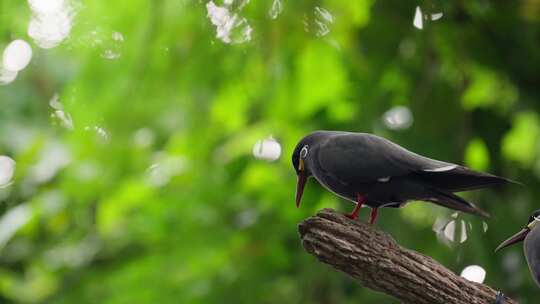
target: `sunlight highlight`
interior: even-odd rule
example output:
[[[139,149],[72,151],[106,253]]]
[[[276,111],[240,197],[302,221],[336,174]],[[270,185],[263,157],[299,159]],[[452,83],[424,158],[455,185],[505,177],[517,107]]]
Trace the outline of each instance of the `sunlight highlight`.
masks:
[[[69,36],[73,23],[73,19],[75,12],[70,2],[63,0],[27,0],[32,11],[32,16],[28,28],[28,34],[39,47],[46,49],[56,47]]]
[[[74,129],[73,121],[71,115],[65,111],[63,106],[61,102],[60,104],[59,98],[57,93],[50,99],[49,104],[53,109],[53,113],[51,114],[51,118],[57,122],[58,124],[67,129],[72,130]]]
[[[269,15],[271,19],[277,19],[277,18],[281,13],[283,9],[283,5],[281,1],[282,0],[273,0],[272,5],[269,12]]]
[[[96,125],[94,126],[86,126],[84,129],[84,131],[95,132],[96,135],[102,140],[106,142],[107,141],[109,141],[110,137],[108,132],[102,127]]]
[[[52,13],[61,10],[64,5],[64,0],[28,0],[28,4],[29,4],[32,11],[43,14]]]
[[[27,67],[31,60],[32,56],[32,49],[26,41],[19,39],[13,41],[7,45],[3,52],[2,59],[0,66],[0,85],[6,85],[14,81],[18,77],[18,72],[22,70]]]
[[[431,20],[434,21],[441,19],[443,17],[443,13],[441,12],[437,12],[439,13],[432,13],[431,16]]]
[[[17,72],[23,70],[29,63],[32,57],[32,50],[30,46],[27,42],[23,40],[18,39],[11,42],[5,49],[3,55],[2,65],[4,69]]]
[[[415,27],[418,29],[423,29],[423,15],[420,7],[418,5],[416,8],[414,17],[413,22],[414,27]]]
[[[16,163],[13,159],[7,156],[0,155],[0,188],[6,187],[6,186],[10,185],[11,182],[14,175]]]
[[[7,70],[2,67],[0,67],[0,85],[6,85],[12,83],[17,77],[18,73],[17,71],[13,71]]]
[[[332,14],[327,10],[321,7],[315,7],[315,18],[314,22],[315,22],[317,28],[316,32],[317,36],[323,36],[327,35],[330,31],[329,24],[332,24],[334,20]]]
[[[274,161],[278,160],[281,154],[281,146],[271,135],[269,138],[262,140],[257,141],[253,147],[253,154],[256,159],[264,160],[269,161]]]
[[[133,142],[135,146],[142,148],[146,148],[151,146],[155,141],[155,137],[156,137],[153,131],[149,128],[144,128],[138,129],[133,135]]]
[[[406,129],[412,126],[413,122],[413,116],[411,112],[408,107],[402,106],[397,106],[393,108],[384,113],[383,117],[383,121],[387,128],[394,130],[399,130]]]
[[[424,21],[428,20],[428,15],[424,14],[421,9],[418,5],[415,10],[415,16],[414,14],[413,24],[415,28],[422,30],[424,27]],[[443,17],[443,13],[441,12],[435,12],[437,13],[433,13],[429,14],[429,20],[434,21],[441,19]]]
[[[451,218],[439,216],[433,225],[432,229],[436,234],[438,240],[442,243],[450,247],[451,247],[457,244],[461,244],[467,241],[468,237],[468,230],[472,229],[470,223],[467,224],[464,220],[458,219],[459,214],[456,212],[451,215]]]
[[[320,37],[326,36],[331,32],[330,27],[332,23],[333,25],[334,19],[333,15],[329,11],[324,8],[318,6],[314,8],[313,15],[305,15],[303,20],[304,28],[305,32],[314,32],[315,36]]]
[[[464,268],[461,273],[460,276],[470,281],[478,283],[483,283],[486,277],[486,271],[481,266],[475,265],[471,265]]]
[[[26,204],[21,204],[9,210],[4,214],[0,220],[0,249],[4,247],[9,240],[13,237],[18,230],[30,220],[32,213],[31,207]]]
[[[31,167],[30,172],[32,182],[36,184],[41,184],[49,181],[61,170],[70,164],[72,160],[71,152],[66,145],[59,142],[51,142],[46,144],[40,152],[39,159],[35,165]]]
[[[232,1],[225,1],[223,6],[217,6],[212,0],[206,4],[207,11],[207,15],[210,19],[211,23],[216,26],[216,37],[225,43],[243,43],[251,40],[252,29],[246,18],[240,16],[231,10]]]
[[[161,151],[154,154],[154,163],[147,169],[146,180],[149,185],[156,187],[160,187],[164,186],[168,184],[172,178],[183,173],[187,169],[188,161],[184,156],[167,154],[169,153]]]
[[[110,38],[106,40],[112,40],[107,42],[107,46],[109,47],[102,52],[101,57],[107,59],[112,60],[117,59],[121,57],[121,52],[122,44],[124,41],[124,37],[121,32],[113,31]]]

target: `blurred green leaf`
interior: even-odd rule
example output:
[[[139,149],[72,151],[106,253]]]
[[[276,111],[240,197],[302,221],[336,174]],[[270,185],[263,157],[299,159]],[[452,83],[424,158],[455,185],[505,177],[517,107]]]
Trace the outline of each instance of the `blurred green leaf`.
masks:
[[[299,100],[290,102],[297,105],[298,113],[301,117],[307,117],[327,107],[332,107],[344,97],[344,91],[347,85],[346,75],[339,57],[338,51],[330,45],[319,41],[313,41],[306,46],[298,60],[298,88]]]
[[[519,96],[518,91],[508,80],[496,72],[480,66],[473,66],[471,73],[471,82],[464,93],[462,100],[464,108],[468,110],[473,110],[476,108],[483,108],[494,105],[503,110],[507,110],[512,105],[516,102]]]
[[[468,144],[465,151],[465,162],[470,168],[481,171],[485,171],[489,168],[490,164],[490,158],[488,149],[484,141],[480,138],[473,138]]]
[[[530,167],[536,158],[538,153],[538,141],[540,134],[540,121],[537,114],[533,112],[521,112],[514,117],[512,129],[505,135],[502,144],[502,153],[510,160],[515,161],[525,168],[530,168]]]

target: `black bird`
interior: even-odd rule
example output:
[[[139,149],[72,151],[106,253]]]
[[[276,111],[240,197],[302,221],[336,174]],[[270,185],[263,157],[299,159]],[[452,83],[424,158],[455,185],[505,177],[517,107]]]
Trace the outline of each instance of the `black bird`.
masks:
[[[296,204],[299,208],[305,184],[308,178],[312,176],[327,189],[339,196],[356,204],[355,208],[348,216],[356,220],[360,209],[364,204],[372,208],[370,222],[375,223],[378,207],[401,207],[410,200],[425,200],[449,208],[485,217],[490,215],[454,193],[488,187],[508,183],[508,179],[489,174],[477,172],[458,165],[431,159],[411,152],[392,142],[381,137],[370,134],[335,131],[315,131],[302,139],[297,145],[292,156],[292,162],[298,177],[296,193]]]
[[[535,211],[529,218],[526,226],[518,232],[500,244],[495,251],[499,251],[501,249],[516,243],[523,241],[524,245],[524,251],[527,262],[535,283],[540,287],[540,224],[539,226],[540,218],[540,209]]]

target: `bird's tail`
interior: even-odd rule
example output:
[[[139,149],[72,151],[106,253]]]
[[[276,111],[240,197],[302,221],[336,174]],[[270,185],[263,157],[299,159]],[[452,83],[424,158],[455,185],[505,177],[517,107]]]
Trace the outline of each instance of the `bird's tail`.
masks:
[[[487,218],[491,216],[486,212],[477,207],[463,198],[459,196],[449,192],[435,188],[427,188],[428,196],[429,196],[426,200],[445,207],[457,210]]]
[[[438,189],[443,189],[448,192],[459,192],[480,189],[482,188],[498,186],[510,183],[515,184],[521,184],[521,183],[505,178],[485,173],[474,171],[467,168],[459,166],[452,170],[440,172],[427,172],[423,171],[419,173],[419,176],[426,182]]]

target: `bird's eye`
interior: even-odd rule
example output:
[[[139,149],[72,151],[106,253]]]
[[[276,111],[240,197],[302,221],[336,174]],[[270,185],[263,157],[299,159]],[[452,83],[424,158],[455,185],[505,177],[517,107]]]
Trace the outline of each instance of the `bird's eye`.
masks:
[[[300,158],[305,159],[306,155],[307,157],[308,151],[308,147],[307,145],[303,147],[300,152]]]

